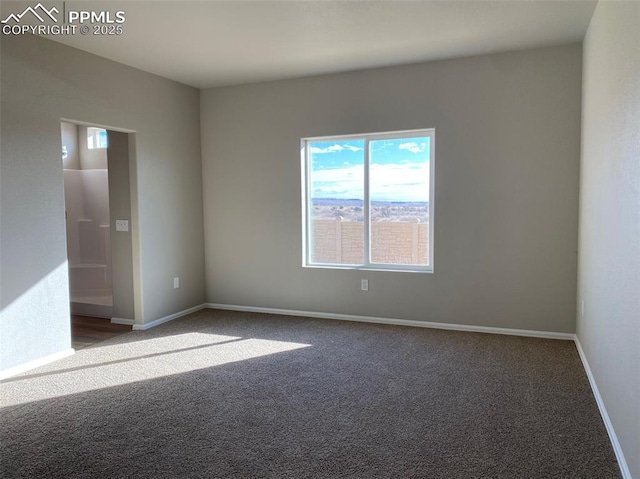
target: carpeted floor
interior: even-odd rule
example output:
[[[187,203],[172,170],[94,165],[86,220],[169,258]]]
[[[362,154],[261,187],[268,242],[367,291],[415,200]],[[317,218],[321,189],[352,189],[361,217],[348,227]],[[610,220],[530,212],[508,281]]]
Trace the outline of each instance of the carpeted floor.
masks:
[[[254,314],[205,310],[147,331],[134,331],[87,348],[66,359],[2,382],[0,416],[0,477],[85,478],[552,478],[620,478],[617,462],[573,342]]]

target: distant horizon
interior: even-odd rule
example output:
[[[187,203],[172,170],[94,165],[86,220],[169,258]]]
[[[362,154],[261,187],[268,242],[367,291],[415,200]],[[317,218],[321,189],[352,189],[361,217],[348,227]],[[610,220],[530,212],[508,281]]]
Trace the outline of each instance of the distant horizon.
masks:
[[[317,197],[315,198],[311,198],[311,203],[321,203],[325,202],[328,203],[332,202],[339,203],[355,203],[364,204],[364,200],[356,198],[333,198]],[[430,201],[402,201],[380,200],[371,200],[370,203],[382,203],[401,204],[405,204],[409,203],[414,204],[428,204]]]

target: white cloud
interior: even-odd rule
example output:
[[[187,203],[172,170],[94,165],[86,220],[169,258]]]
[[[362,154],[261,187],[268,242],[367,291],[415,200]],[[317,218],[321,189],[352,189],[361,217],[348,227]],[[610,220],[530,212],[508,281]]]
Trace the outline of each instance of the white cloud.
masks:
[[[364,150],[362,149],[364,148],[354,146],[352,145],[345,144],[344,146],[343,144],[343,149],[347,149],[353,152],[360,151]]]
[[[314,197],[327,198],[345,198],[345,199],[361,197],[363,193],[364,171],[363,165],[359,165],[349,167],[314,171],[311,176]]]
[[[401,143],[398,148],[402,150],[407,150],[412,153],[420,153],[425,151],[426,147],[426,143],[422,142],[418,144],[414,142],[409,142],[405,143]]]
[[[372,200],[383,201],[399,201],[422,202],[428,201],[429,197],[429,179],[430,171],[427,163],[405,163],[402,164],[371,165],[370,176],[370,190]]]
[[[429,167],[427,163],[405,163],[403,164],[372,164],[370,172],[370,189],[373,201],[399,201],[420,202],[429,201]],[[352,199],[362,197],[363,193],[364,171],[363,165],[349,167],[314,171],[311,179],[314,198],[337,198]]]
[[[344,150],[348,150],[353,152],[362,151],[362,148],[347,144],[341,145],[335,144],[325,148],[311,147],[309,152],[316,154],[320,154],[340,152]]]

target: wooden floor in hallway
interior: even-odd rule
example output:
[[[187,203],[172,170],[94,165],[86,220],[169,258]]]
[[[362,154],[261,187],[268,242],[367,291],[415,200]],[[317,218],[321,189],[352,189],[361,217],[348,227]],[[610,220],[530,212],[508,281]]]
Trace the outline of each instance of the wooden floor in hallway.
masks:
[[[92,345],[117,336],[128,333],[132,330],[132,326],[128,325],[116,324],[111,323],[109,319],[90,317],[71,314],[72,334],[72,347],[76,350],[82,349]]]

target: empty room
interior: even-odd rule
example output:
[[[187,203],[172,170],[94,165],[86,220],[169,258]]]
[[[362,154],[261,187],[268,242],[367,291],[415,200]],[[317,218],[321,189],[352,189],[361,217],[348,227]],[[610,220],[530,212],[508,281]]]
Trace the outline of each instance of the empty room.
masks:
[[[4,478],[640,478],[640,2],[607,0],[547,1],[1,1],[0,14],[0,476]]]

